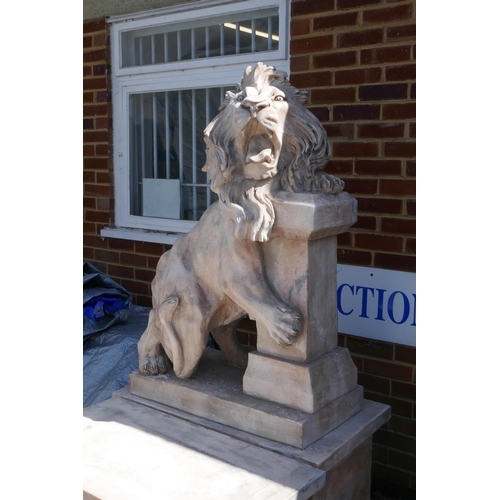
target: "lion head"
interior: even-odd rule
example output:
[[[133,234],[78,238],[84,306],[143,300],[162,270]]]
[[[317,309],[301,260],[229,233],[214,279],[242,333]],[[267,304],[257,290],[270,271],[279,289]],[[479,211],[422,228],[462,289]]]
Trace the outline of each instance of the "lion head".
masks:
[[[227,92],[219,113],[205,129],[205,140],[207,147],[207,159],[204,168],[211,182],[211,189],[218,194],[223,214],[235,222],[237,237],[250,239],[254,241],[268,241],[275,217],[271,194],[277,190],[296,192],[321,192],[334,194],[342,190],[344,182],[326,174],[319,177],[315,173],[322,169],[328,160],[331,151],[325,130],[317,119],[304,105],[307,99],[307,92],[298,90],[289,83],[286,73],[259,62],[254,68],[248,67],[234,92]]]

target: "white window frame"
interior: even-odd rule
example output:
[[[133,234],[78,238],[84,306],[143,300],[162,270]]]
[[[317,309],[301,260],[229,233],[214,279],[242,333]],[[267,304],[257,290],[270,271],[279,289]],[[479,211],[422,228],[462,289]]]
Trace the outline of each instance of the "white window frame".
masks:
[[[244,68],[259,61],[269,64],[289,73],[289,0],[246,0],[229,4],[218,1],[205,1],[110,18],[112,83],[115,212],[114,226],[101,230],[101,236],[172,244],[179,234],[186,233],[196,225],[196,221],[178,220],[130,215],[129,139],[129,103],[131,94],[169,91],[234,85],[241,80]],[[121,67],[121,46],[122,34],[127,31],[168,24],[201,20],[255,10],[278,7],[280,47],[274,51],[216,57],[133,67]]]

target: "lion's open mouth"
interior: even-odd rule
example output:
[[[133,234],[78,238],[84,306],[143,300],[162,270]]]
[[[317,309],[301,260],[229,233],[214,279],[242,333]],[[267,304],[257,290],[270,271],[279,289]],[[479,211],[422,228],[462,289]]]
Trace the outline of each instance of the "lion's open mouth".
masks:
[[[257,164],[266,163],[272,164],[275,158],[273,151],[274,147],[268,135],[262,134],[260,135],[256,135],[251,137],[248,143],[247,148],[246,159],[245,159],[247,163],[259,163]]]

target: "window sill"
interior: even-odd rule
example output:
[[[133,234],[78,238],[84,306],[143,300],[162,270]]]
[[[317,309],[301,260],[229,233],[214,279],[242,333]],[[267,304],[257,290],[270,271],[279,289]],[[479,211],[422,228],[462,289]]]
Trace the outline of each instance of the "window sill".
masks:
[[[112,238],[155,243],[172,245],[181,236],[186,233],[169,233],[157,231],[150,231],[138,229],[118,228],[103,228],[100,233],[101,237],[106,238]]]

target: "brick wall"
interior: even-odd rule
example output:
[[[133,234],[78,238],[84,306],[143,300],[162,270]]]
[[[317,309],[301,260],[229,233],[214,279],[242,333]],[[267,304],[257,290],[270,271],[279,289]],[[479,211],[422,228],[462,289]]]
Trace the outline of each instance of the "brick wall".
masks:
[[[415,113],[416,46],[415,41],[415,0],[409,0],[293,0],[291,10],[291,82],[299,88],[309,90],[309,108],[322,122],[331,140],[334,160],[328,164],[327,171],[341,177],[346,183],[346,190],[358,199],[358,221],[349,232],[339,236],[339,263],[415,272],[415,189]]]
[[[323,124],[331,140],[334,157],[326,169],[346,181],[346,190],[359,200],[358,221],[349,232],[339,237],[339,263],[408,271],[415,271],[415,0],[294,0],[292,4],[291,39],[291,82],[299,88],[309,90],[310,96],[308,106]],[[151,306],[150,285],[159,256],[170,247],[166,245],[100,238],[100,230],[113,222],[112,149],[109,38],[104,19],[84,22],[83,48],[84,104],[84,257],[132,292],[136,304]],[[391,405],[393,417],[374,436],[372,481],[374,491],[393,493],[393,498],[411,498],[415,489],[415,348],[339,334],[339,344],[348,347],[359,370],[359,382],[365,389],[365,397]],[[243,344],[256,347],[255,323],[246,319],[240,325],[238,336]]]
[[[83,259],[91,262],[118,282],[133,294],[135,303],[151,307],[151,293],[150,286],[159,256],[170,247],[164,245],[117,239],[101,238],[100,230],[113,222],[113,203],[112,126],[112,117],[109,33],[104,19],[84,22],[83,29],[83,113],[84,196]]]
[[[339,236],[339,263],[415,272],[415,178],[416,172],[415,149],[415,81],[416,77],[415,0],[293,0],[291,10],[291,82],[299,88],[309,90],[309,108],[323,124],[331,140],[334,159],[327,165],[327,171],[342,178],[346,184],[346,190],[358,199],[358,221],[349,232]],[[339,335],[339,344],[348,347],[359,370],[359,383],[365,387],[365,398],[389,404],[392,410],[392,419],[374,435],[372,479],[372,490],[392,493],[393,497],[412,498],[415,490],[415,441],[416,429],[415,406],[415,348],[358,338],[348,335]],[[251,335],[247,326],[243,335]]]

